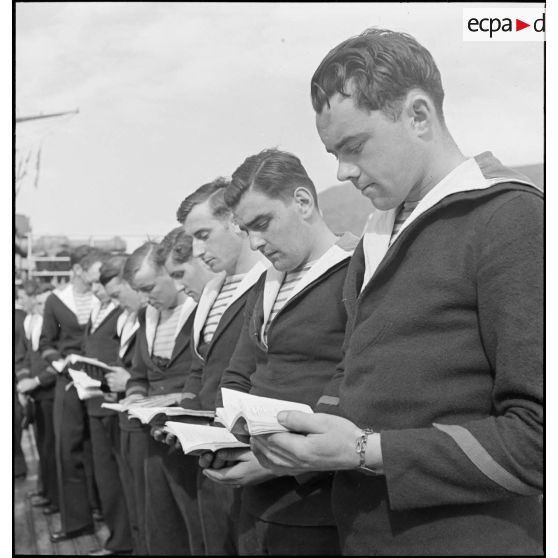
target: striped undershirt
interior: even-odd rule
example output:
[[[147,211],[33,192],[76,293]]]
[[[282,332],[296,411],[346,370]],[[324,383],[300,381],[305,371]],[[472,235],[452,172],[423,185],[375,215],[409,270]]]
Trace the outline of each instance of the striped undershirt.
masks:
[[[152,355],[163,358],[170,359],[174,348],[175,334],[183,305],[181,304],[175,307],[170,315],[164,318],[160,315],[155,335],[153,346]]]
[[[308,271],[312,266],[314,262],[309,262],[302,268],[295,271],[289,272],[284,276],[283,281],[275,299],[270,315],[265,327],[264,336],[266,343],[267,341],[267,337],[270,324],[273,321],[277,314],[283,307],[289,298],[291,293],[298,282]]]
[[[204,325],[202,333],[204,342],[206,343],[210,343],[217,328],[220,320],[226,310],[231,303],[234,293],[245,275],[246,274],[239,274],[226,277],[221,289],[212,306],[209,312]]]
[[[400,207],[397,214],[394,224],[392,232],[391,237],[392,238],[398,233],[404,223],[416,207],[421,200],[417,200],[415,201],[408,201],[403,203]]]
[[[77,321],[81,325],[85,325],[89,320],[92,308],[93,302],[93,296],[92,292],[82,293],[84,294],[77,293],[75,289],[73,289],[73,294],[76,310]]]
[[[93,333],[101,324],[106,317],[110,312],[112,308],[111,307],[110,301],[105,304],[101,306],[94,321],[92,321],[91,328],[91,333]]]

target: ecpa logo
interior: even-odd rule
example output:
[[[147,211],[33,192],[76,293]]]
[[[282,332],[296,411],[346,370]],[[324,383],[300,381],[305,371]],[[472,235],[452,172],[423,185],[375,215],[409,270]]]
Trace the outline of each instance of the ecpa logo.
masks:
[[[545,16],[544,7],[538,8],[463,8],[463,40],[468,41],[545,41]]]

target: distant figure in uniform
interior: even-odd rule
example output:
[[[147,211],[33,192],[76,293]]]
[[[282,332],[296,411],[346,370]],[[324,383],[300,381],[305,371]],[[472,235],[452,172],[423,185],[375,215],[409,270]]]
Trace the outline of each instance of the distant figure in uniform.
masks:
[[[469,158],[461,153],[446,125],[442,108],[444,95],[440,74],[431,54],[410,35],[387,30],[371,29],[336,46],[322,61],[311,80],[311,93],[318,131],[325,148],[338,159],[338,180],[350,180],[375,206],[348,270],[343,296],[349,317],[343,356],[327,413],[310,416],[294,412],[282,414],[278,420],[292,432],[252,439],[259,461],[276,472],[336,471],[332,503],[344,555],[542,555],[543,419],[543,196],[527,178],[502,165],[489,151]]]
[[[191,366],[190,336],[196,302],[182,291],[178,291],[173,280],[162,265],[168,254],[162,253],[157,243],[147,242],[132,253],[125,265],[124,277],[137,291],[146,295],[149,303],[144,314],[140,316],[140,322],[131,370],[131,376],[127,383],[125,402],[129,403],[156,395],[173,395],[176,403],[181,399],[181,391]],[[164,555],[202,554],[204,550],[195,492],[196,459],[187,459],[176,450],[149,436],[147,440],[147,455],[145,461],[145,515],[146,543],[149,554]]]
[[[118,415],[115,411],[103,408],[104,396],[98,396],[86,400],[92,447],[95,479],[98,489],[105,523],[109,529],[109,536],[101,549],[89,553],[93,555],[129,554],[132,550],[132,536],[127,507],[120,475],[120,436],[118,424]],[[93,282],[92,289],[96,299],[93,305],[89,321],[86,328],[83,344],[84,355],[93,358],[110,365],[117,363],[120,344],[118,324],[123,311],[117,300],[110,297],[104,286],[117,270],[121,268],[121,258],[107,257],[100,268],[98,281]],[[106,383],[104,376],[106,371],[91,365],[86,365],[86,370],[94,378]],[[110,396],[109,400],[113,401],[117,398]]]
[[[23,292],[29,312],[25,318],[24,327],[25,359],[20,369],[16,371],[18,379],[17,386],[18,392],[31,399],[34,405],[36,440],[37,449],[39,456],[39,469],[40,489],[33,496],[31,503],[33,507],[42,507],[48,511],[58,511],[58,494],[53,415],[54,390],[57,373],[40,354],[39,347],[39,339],[41,334],[45,302],[53,288],[50,284],[41,284],[35,280],[26,280],[22,286]]]
[[[42,329],[39,342],[40,355],[58,372],[54,403],[54,419],[60,512],[62,529],[51,534],[51,542],[59,542],[85,534],[94,532],[92,510],[95,506],[95,493],[93,489],[93,471],[88,422],[85,406],[79,398],[67,371],[68,357],[72,354],[83,355],[83,338],[94,302],[94,296],[91,290],[93,282],[98,281],[100,268],[106,255],[98,250],[85,246],[77,248],[73,255],[73,268],[71,282],[61,289],[54,290],[45,303]]]
[[[144,463],[147,452],[147,429],[136,419],[129,419],[127,413],[118,413],[118,439],[112,438],[113,448],[118,449],[117,461],[122,485],[124,492],[132,536],[133,554],[138,555],[148,554],[145,541],[144,496],[145,488]],[[145,310],[146,298],[132,288],[123,277],[127,256],[114,256],[101,267],[100,280],[108,295],[120,305],[123,310],[117,320],[117,333],[119,340],[118,357],[112,371],[105,375],[110,391],[121,401],[125,394],[127,382],[131,376],[130,372],[139,328],[139,317]]]

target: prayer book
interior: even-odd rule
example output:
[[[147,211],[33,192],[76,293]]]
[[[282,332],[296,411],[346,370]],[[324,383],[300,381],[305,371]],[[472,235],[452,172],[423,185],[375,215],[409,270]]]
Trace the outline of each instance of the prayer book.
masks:
[[[227,429],[218,427],[167,421],[164,430],[176,436],[180,442],[184,454],[201,454],[207,451],[215,452],[221,449],[234,448],[249,448],[249,444],[238,441]]]
[[[71,369],[68,370],[78,394],[79,399],[84,400],[104,395],[101,389],[101,382],[90,377],[85,372]]]
[[[290,411],[294,410],[313,414],[312,408],[305,404],[258,396],[224,388],[222,390],[223,407],[216,409],[216,421],[220,422],[233,434],[243,441],[252,436],[289,431],[284,427],[277,422],[277,414],[281,411]]]
[[[130,417],[137,418],[144,424],[149,424],[157,415],[164,415],[170,417],[177,417],[181,416],[186,417],[193,417],[211,419],[215,416],[213,411],[185,409],[181,407],[169,407],[165,406],[157,407],[145,407],[137,405],[134,401],[134,404],[126,408]]]
[[[112,371],[114,368],[105,363],[97,359],[75,354],[71,354],[68,358],[68,362],[72,364],[81,363],[87,364],[101,368],[106,372]]]

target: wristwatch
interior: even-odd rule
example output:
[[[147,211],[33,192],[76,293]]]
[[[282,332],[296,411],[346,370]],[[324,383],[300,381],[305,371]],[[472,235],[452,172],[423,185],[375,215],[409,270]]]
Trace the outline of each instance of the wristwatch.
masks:
[[[370,428],[362,429],[362,434],[357,438],[355,451],[359,456],[360,462],[357,468],[361,471],[367,474],[374,475],[378,475],[378,471],[376,469],[372,468],[366,466],[366,461],[365,459],[368,440],[368,436],[374,433],[374,430]]]

